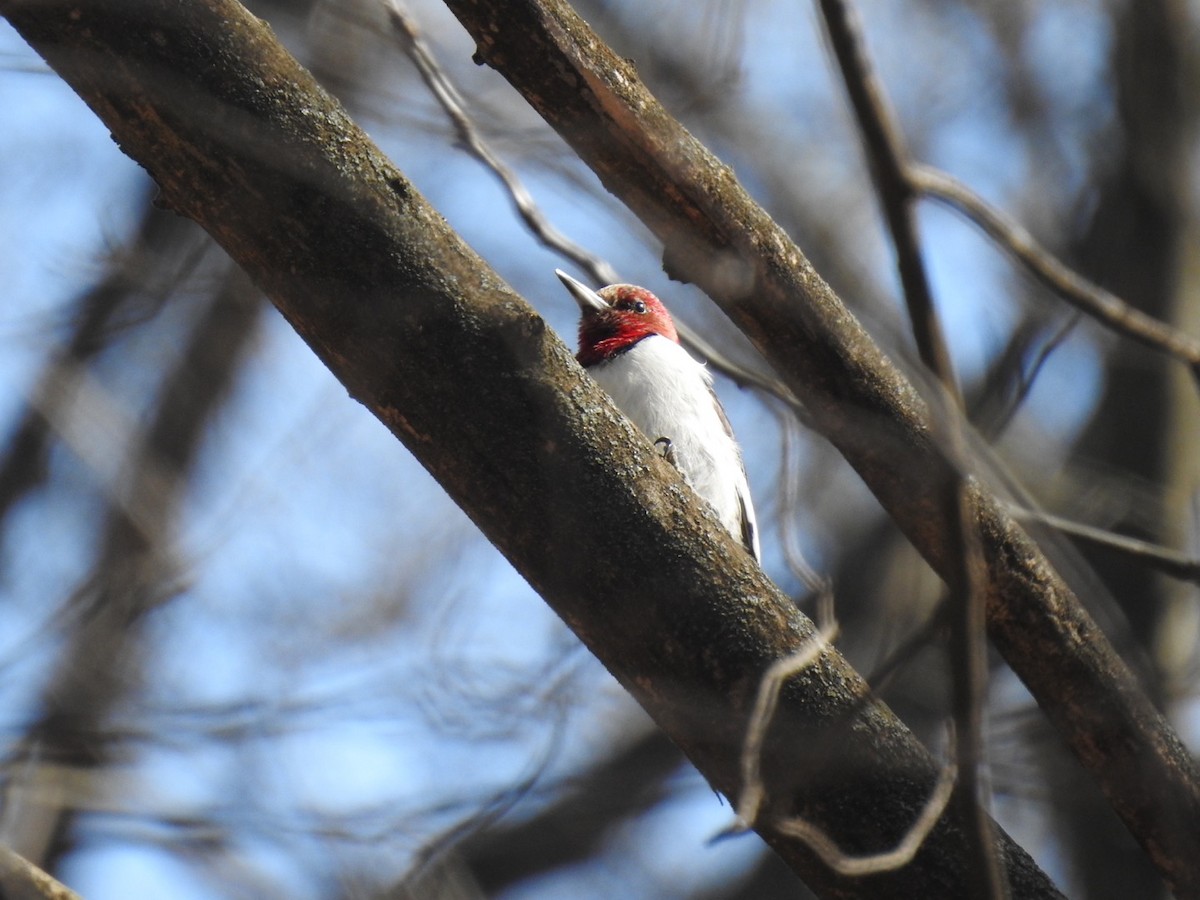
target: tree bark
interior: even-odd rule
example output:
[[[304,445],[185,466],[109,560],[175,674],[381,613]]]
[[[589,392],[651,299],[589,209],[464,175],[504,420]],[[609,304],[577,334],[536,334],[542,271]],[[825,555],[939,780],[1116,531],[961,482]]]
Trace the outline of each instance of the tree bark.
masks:
[[[5,847],[0,846],[0,895],[8,900],[81,900],[80,896],[22,857]]]
[[[810,641],[815,631],[582,372],[558,337],[456,235],[257,20],[231,0],[0,0],[0,11],[104,121],[124,150],[148,169],[159,185],[162,203],[199,222],[243,266],[346,388],[400,439],[688,755],[717,790],[736,796],[744,725],[762,674],[772,662]],[[902,869],[854,879],[837,875],[774,825],[776,816],[801,814],[823,826],[849,854],[890,850],[914,821],[938,777],[935,762],[835,651],[830,650],[787,684],[763,759],[770,808],[756,824],[760,834],[821,895],[843,897],[963,896],[964,836],[948,817],[936,826],[913,862]],[[997,848],[1015,897],[1053,897],[1058,892],[1023,851],[997,830]],[[903,391],[873,407],[882,423],[913,398]],[[862,335],[846,357],[886,367]],[[844,363],[827,346],[822,356],[831,384]],[[828,294],[821,305],[827,315],[845,315]],[[733,183],[726,169],[714,168],[720,186]]]
[[[663,243],[665,268],[672,276],[699,284],[763,353],[804,404],[816,428],[837,447],[919,551],[946,581],[952,578],[955,529],[939,499],[957,472],[931,437],[929,412],[920,396],[874,344],[789,238],[743,190],[732,173],[665,111],[639,80],[633,63],[614,54],[562,0],[444,0],[477,42],[476,57],[503,75]],[[1200,896],[1200,776],[1189,753],[1081,604],[1033,542],[988,491],[977,484],[972,491],[987,567],[987,617],[990,637],[1170,885],[1181,896]]]

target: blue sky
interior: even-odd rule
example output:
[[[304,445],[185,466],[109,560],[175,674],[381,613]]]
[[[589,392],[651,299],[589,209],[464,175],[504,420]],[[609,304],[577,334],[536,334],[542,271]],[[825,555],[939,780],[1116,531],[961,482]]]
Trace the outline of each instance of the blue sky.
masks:
[[[186,574],[184,592],[149,623],[145,667],[156,676],[126,715],[164,729],[132,757],[84,825],[90,839],[63,875],[89,898],[125,897],[324,896],[326,878],[345,859],[369,858],[400,874],[410,854],[485,798],[544,764],[546,783],[568,775],[630,729],[641,714],[402,447],[339,386],[277,315],[267,314],[251,360],[206,440],[176,538]],[[5,430],[23,407],[74,297],[102,269],[105,256],[130,238],[146,189],[145,178],[74,95],[0,21],[0,194],[0,265],[8,296],[0,320],[0,426]],[[114,406],[85,437],[87,451],[55,453],[53,489],[19,509],[5,546],[0,660],[7,674],[0,702],[12,733],[25,719],[58,647],[46,612],[87,570],[98,498],[118,488],[124,422],[142,415],[126,356],[99,368],[97,388]],[[845,106],[808,8],[760,1],[748,15],[736,100],[749,120],[770,122],[770,140],[798,147],[795,179],[802,196],[857,189],[847,220],[830,224],[852,238],[865,282],[894,297],[895,281]],[[1027,159],[989,88],[995,61],[989,35],[965,14],[952,33],[924,35],[939,59],[914,62],[889,35],[913,26],[909,4],[869,4],[864,11],[881,70],[905,122],[932,122],[928,156],[1003,205],[1027,176]],[[539,247],[516,221],[498,184],[463,153],[451,150],[430,99],[410,80],[376,86],[362,123],[451,223],[573,344],[575,309],[552,274],[564,261]],[[753,861],[755,838],[708,844],[732,815],[691,771],[678,774],[674,801],[617,835],[592,873],[564,872],[505,896],[535,899],[600,885],[628,896],[659,896],[663,886],[731,877]],[[548,150],[500,140],[552,222],[667,299],[677,314],[722,336],[729,332],[698,293],[667,282],[648,236],[579,166],[543,167],[544,156],[562,162],[552,136],[536,133]],[[924,208],[920,218],[935,290],[963,377],[977,378],[1016,320],[1012,271],[969,226],[943,209]],[[1053,65],[1067,148],[1106,114],[1093,84],[1107,48],[1106,36],[1084,8],[1065,5],[1048,9],[1027,50],[1031,66]],[[1051,358],[1022,419],[1027,433],[1055,448],[1075,434],[1095,399],[1099,361],[1094,345],[1080,337]],[[780,445],[773,417],[758,399],[723,382],[719,387],[744,446],[758,504],[766,512],[766,568],[788,583],[773,520]],[[470,42],[438,3],[413,4],[465,93],[501,110],[507,86],[469,61]],[[209,816],[235,838],[208,871],[168,850],[177,833],[154,822]],[[376,846],[317,839],[303,826],[329,821],[386,835]],[[152,336],[128,344],[143,377],[179,349],[155,344]],[[801,537],[816,566],[825,558],[822,522],[813,518]],[[205,732],[203,710],[240,723],[236,739]],[[905,342],[892,319],[872,312],[867,321],[890,344]],[[646,41],[666,40],[678,23],[665,18]],[[714,134],[717,152],[749,152]],[[518,123],[534,134],[533,114]]]

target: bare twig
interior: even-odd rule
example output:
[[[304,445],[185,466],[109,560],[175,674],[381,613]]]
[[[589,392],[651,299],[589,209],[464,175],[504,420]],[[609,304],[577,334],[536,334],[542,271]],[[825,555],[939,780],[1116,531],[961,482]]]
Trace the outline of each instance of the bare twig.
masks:
[[[1000,401],[1003,405],[988,415],[979,408],[973,409],[971,417],[986,440],[993,440],[1003,433],[1027,398],[1038,376],[1050,357],[1066,340],[1078,325],[1083,315],[1076,310],[1045,340],[1029,363],[1024,360],[1023,355],[1038,333],[1044,329],[1039,325],[1025,324],[1010,342],[1010,350],[1005,353],[1010,367],[1014,366],[1019,369],[1010,396]],[[991,382],[1005,365],[1003,358],[986,380]]]
[[[893,680],[907,662],[911,661],[918,651],[927,644],[931,643],[946,627],[949,621],[950,610],[947,597],[942,597],[928,618],[899,644],[893,648],[889,654],[868,673],[867,679],[876,695],[883,696]]]
[[[787,679],[811,666],[831,644],[838,630],[837,622],[830,622],[794,653],[775,662],[761,678],[741,754],[742,788],[736,803],[737,823],[726,833],[743,831],[755,825],[767,796],[760,771],[763,747],[783,686]],[[821,827],[801,817],[789,817],[776,820],[772,823],[777,830],[803,842],[832,870],[844,876],[858,877],[895,870],[910,862],[942,815],[954,791],[957,773],[956,766],[951,763],[944,767],[919,816],[892,850],[864,855],[848,855]]]
[[[804,421],[806,414],[803,406],[793,392],[779,379],[735,362],[703,337],[693,328],[676,318],[675,323],[681,342],[688,348],[693,350],[715,369],[727,377],[740,387],[757,389],[780,400]]]
[[[788,819],[779,824],[780,831],[803,841],[832,869],[845,876],[860,877],[898,869],[908,864],[914,857],[945,810],[954,792],[957,770],[952,762],[943,767],[941,775],[920,814],[895,848],[889,851],[867,855],[847,855],[818,826],[799,818]]]
[[[464,149],[480,161],[498,177],[509,194],[520,217],[544,245],[560,253],[585,270],[599,283],[608,284],[619,280],[615,269],[605,260],[572,241],[549,221],[517,174],[495,154],[481,136],[465,108],[465,101],[427,46],[418,28],[401,0],[384,0],[384,9],[402,48],[414,64],[425,83],[452,123]]]
[[[1068,302],[1106,327],[1150,347],[1175,357],[1188,365],[1194,377],[1200,380],[1200,340],[1142,312],[1063,264],[1041,246],[1026,229],[987,203],[961,182],[947,174],[927,166],[913,165],[909,172],[913,186],[925,196],[958,210],[1018,261],[1044,284]]]
[[[1011,514],[1020,521],[1045,525],[1071,537],[1108,549],[1129,559],[1180,580],[1200,584],[1200,560],[1183,553],[1152,543],[1074,521],[1067,518],[1036,510],[1011,506]]]
[[[833,625],[833,586],[829,578],[818,573],[808,562],[800,545],[798,530],[795,526],[795,511],[800,505],[800,475],[796,464],[794,447],[797,437],[797,420],[790,413],[779,410],[778,417],[781,437],[782,483],[780,522],[780,537],[786,562],[791,572],[817,600],[817,624],[822,628]]]
[[[107,275],[78,300],[72,312],[72,333],[49,355],[38,385],[30,387],[27,407],[0,454],[0,521],[4,520],[8,510],[39,485],[46,476],[52,429],[65,418],[61,405],[74,402],[73,386],[90,361],[113,340],[114,334],[160,309],[169,290],[197,266],[208,245],[192,222],[148,206],[132,244],[113,254]],[[94,458],[96,447],[104,447],[106,440],[83,448]],[[85,402],[78,408],[94,419],[97,415]],[[108,402],[99,409],[106,410],[112,404]]]
[[[830,647],[838,632],[836,621],[823,627],[793,653],[775,661],[763,675],[759,683],[754,707],[750,716],[741,752],[741,789],[736,804],[736,814],[743,830],[754,826],[766,796],[760,769],[763,744],[778,704],[781,688],[787,679],[809,667]]]
[[[832,48],[841,70],[843,81],[856,116],[867,157],[896,252],[897,264],[906,303],[920,357],[953,397],[958,398],[952,362],[936,310],[922,256],[914,212],[914,203],[919,197],[908,174],[912,164],[900,131],[869,58],[856,12],[847,0],[819,0]]]

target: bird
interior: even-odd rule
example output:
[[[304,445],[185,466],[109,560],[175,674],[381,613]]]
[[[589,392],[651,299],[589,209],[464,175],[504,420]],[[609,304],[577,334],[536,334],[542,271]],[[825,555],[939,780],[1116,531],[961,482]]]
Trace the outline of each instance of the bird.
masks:
[[[696,492],[709,503],[726,529],[759,561],[761,554],[757,523],[741,452],[724,410],[713,389],[711,373],[682,347],[671,315],[656,295],[647,289],[629,284],[613,284],[595,291],[558,268],[554,271],[580,308],[578,361],[604,389],[624,414],[654,443]]]

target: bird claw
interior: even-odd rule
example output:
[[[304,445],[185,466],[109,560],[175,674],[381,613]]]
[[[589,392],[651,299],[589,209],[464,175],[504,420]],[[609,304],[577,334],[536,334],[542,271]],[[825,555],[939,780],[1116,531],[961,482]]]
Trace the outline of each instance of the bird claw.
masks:
[[[663,458],[677,468],[678,468],[671,439],[667,437],[659,437],[654,441],[654,445],[661,448],[660,452]]]

